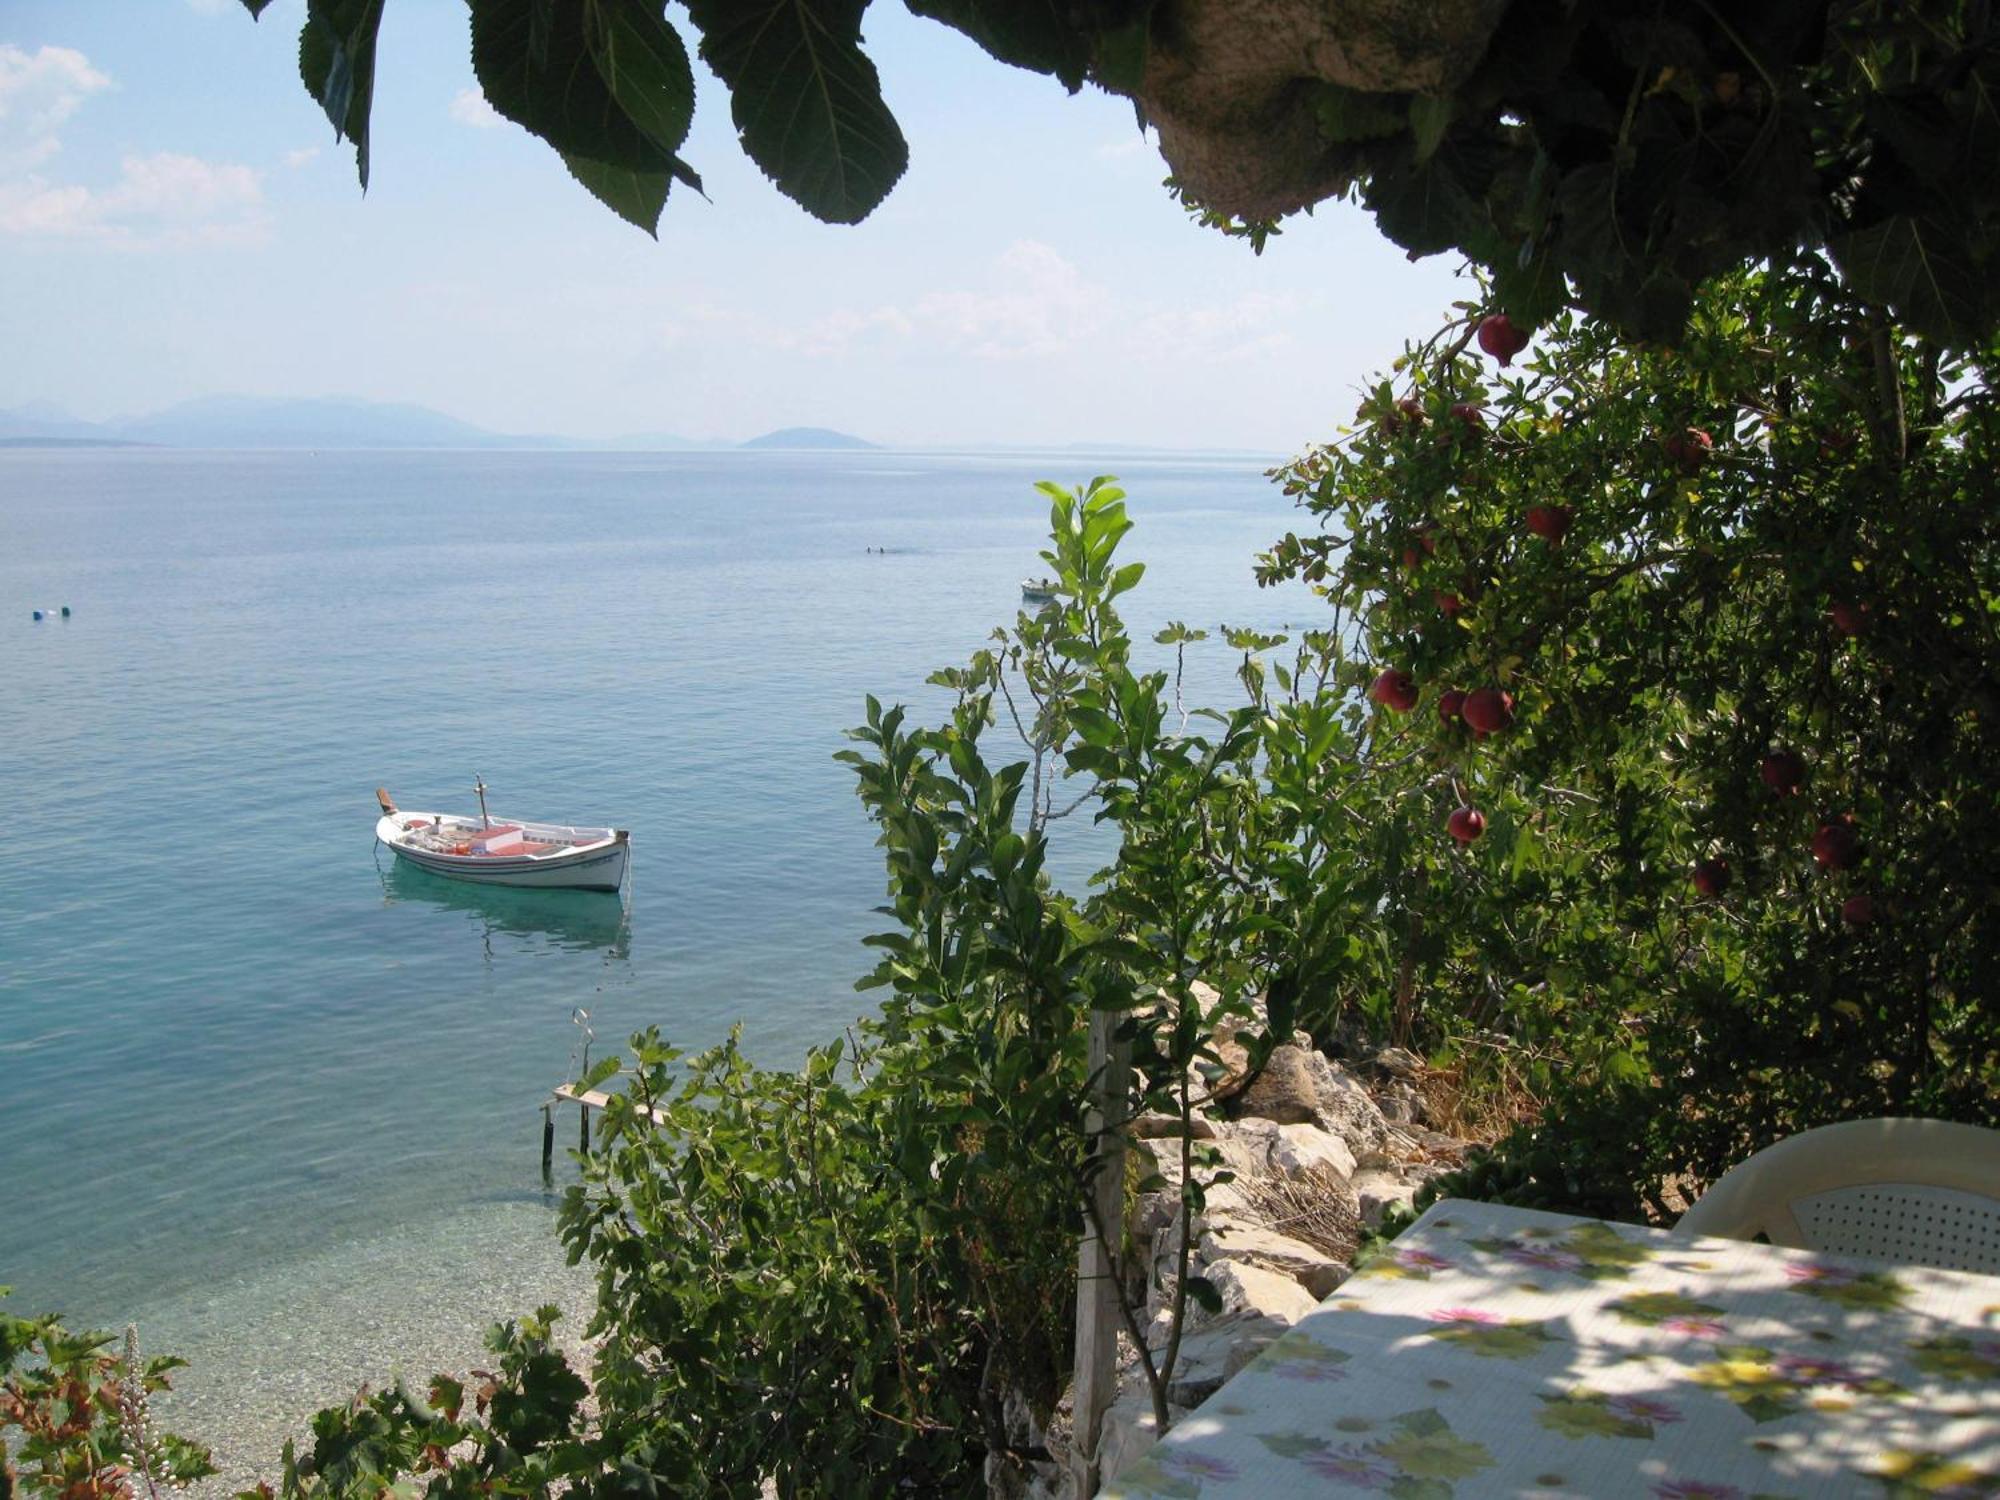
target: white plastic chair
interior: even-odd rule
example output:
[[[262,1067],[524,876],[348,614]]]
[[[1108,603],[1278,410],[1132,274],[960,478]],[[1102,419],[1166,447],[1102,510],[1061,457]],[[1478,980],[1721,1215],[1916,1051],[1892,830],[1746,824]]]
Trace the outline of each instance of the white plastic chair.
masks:
[[[2000,1131],[1927,1119],[1881,1118],[1825,1126],[1778,1142],[1726,1171],[1677,1222],[1675,1235],[1750,1239],[1761,1236],[1778,1245],[2000,1276]]]

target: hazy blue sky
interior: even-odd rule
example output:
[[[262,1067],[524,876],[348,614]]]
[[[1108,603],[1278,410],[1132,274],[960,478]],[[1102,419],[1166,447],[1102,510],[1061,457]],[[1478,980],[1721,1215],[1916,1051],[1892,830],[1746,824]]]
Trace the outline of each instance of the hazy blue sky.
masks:
[[[1355,210],[1332,205],[1291,224],[1263,255],[1192,224],[1159,187],[1166,170],[1124,102],[996,65],[957,34],[878,0],[867,20],[871,50],[913,150],[910,170],[884,207],[859,229],[818,225],[769,186],[736,147],[722,88],[704,73],[688,156],[713,201],[676,193],[657,244],[590,200],[547,147],[486,111],[473,90],[465,12],[455,0],[390,0],[381,37],[370,194],[295,76],[299,0],[281,0],[255,25],[235,0],[5,0],[0,28],[0,407],[46,400],[98,419],[208,394],[341,395],[420,402],[499,430],[603,436],[650,431],[733,438],[786,424],[822,424],[901,444],[1119,442],[1292,451],[1352,414],[1355,388],[1464,291],[1443,259],[1411,265]]]

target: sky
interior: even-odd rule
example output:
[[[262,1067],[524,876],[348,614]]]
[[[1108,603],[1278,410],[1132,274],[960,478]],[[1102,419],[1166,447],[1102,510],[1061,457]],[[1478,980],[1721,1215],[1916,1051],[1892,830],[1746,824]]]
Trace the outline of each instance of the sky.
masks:
[[[1290,222],[1263,254],[1193,223],[1160,186],[1167,169],[1126,101],[999,65],[958,34],[881,0],[867,12],[867,44],[912,149],[909,173],[863,226],[822,226],[779,194],[737,147],[722,85],[703,72],[686,157],[703,176],[709,200],[676,190],[656,241],[614,217],[572,181],[551,148],[494,115],[477,93],[459,0],[390,0],[380,37],[369,192],[295,73],[301,0],[277,0],[254,25],[238,0],[7,0],[0,8],[0,409],[47,402],[91,421],[142,413],[201,395],[336,396],[420,403],[498,431],[599,438],[646,432],[731,441],[784,425],[821,425],[902,446],[1117,444],[1293,453],[1351,418],[1360,386],[1469,291],[1444,257],[1411,264],[1356,208],[1331,203]]]

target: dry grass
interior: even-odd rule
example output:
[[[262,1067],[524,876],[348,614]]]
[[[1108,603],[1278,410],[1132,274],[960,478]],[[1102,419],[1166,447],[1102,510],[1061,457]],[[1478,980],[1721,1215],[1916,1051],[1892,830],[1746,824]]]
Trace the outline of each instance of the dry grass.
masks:
[[[1459,1043],[1452,1058],[1443,1064],[1423,1067],[1411,1081],[1423,1100],[1430,1128],[1481,1146],[1491,1145],[1518,1126],[1539,1121],[1544,1101],[1526,1082],[1524,1065],[1529,1059],[1514,1047],[1469,1038]]]
[[[1265,1177],[1239,1178],[1234,1185],[1257,1214],[1274,1231],[1300,1241],[1351,1265],[1359,1236],[1359,1223],[1351,1207],[1351,1193],[1344,1178],[1324,1168],[1311,1168],[1299,1178]]]

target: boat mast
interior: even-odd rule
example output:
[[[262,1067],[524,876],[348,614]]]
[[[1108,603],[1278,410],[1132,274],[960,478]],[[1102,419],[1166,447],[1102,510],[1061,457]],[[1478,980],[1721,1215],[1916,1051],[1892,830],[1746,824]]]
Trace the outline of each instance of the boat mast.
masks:
[[[475,773],[475,788],[481,809],[482,823],[482,828],[491,828],[490,819],[487,813],[485,797],[486,787],[478,773]]]

